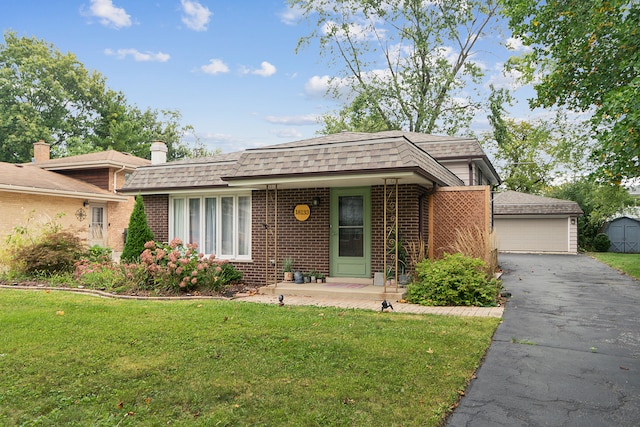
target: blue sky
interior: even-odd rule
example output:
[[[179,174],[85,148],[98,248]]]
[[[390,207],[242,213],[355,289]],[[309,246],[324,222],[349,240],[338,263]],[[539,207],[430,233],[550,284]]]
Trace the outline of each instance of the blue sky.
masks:
[[[73,52],[88,69],[99,71],[106,78],[108,87],[125,94],[129,102],[142,108],[179,110],[182,115],[182,122],[193,126],[200,140],[210,149],[220,148],[224,152],[313,137],[319,128],[316,119],[319,115],[337,109],[340,105],[325,96],[323,82],[335,73],[318,54],[314,46],[295,54],[298,39],[309,32],[308,24],[297,19],[296,13],[288,8],[283,0],[21,0],[5,2],[0,9],[0,24],[3,31],[12,30],[20,36],[35,37],[51,43],[62,52]],[[505,33],[488,35],[480,44],[475,59],[483,64],[486,74],[482,90],[492,83],[499,85],[513,85],[512,77],[502,75],[502,63],[515,52],[504,47],[509,35]],[[522,102],[511,110],[514,115],[525,118],[528,114],[524,98],[531,95],[530,88],[520,88],[516,94]],[[472,126],[477,132],[488,129],[486,113],[480,113]],[[517,53],[519,43],[511,41]]]

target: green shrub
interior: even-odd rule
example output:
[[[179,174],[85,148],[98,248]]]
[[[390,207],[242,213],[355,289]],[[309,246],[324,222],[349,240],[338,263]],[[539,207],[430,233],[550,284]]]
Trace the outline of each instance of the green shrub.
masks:
[[[501,282],[492,277],[488,277],[486,273],[486,264],[480,259],[467,257],[459,254],[445,254],[443,259],[439,260],[426,259],[417,265],[417,272],[418,280],[408,286],[406,299],[410,302],[428,306],[492,306],[496,305]]]
[[[595,237],[593,242],[595,251],[598,252],[606,252],[610,249],[611,244],[610,240],[607,234],[603,233],[598,233]]]
[[[121,260],[130,262],[138,260],[145,247],[145,243],[154,240],[154,235],[148,225],[144,207],[143,197],[139,195],[136,198],[136,202],[130,218],[125,245],[121,256]]]
[[[41,237],[39,241],[30,244],[26,244],[16,249],[13,255],[12,268],[33,277],[45,275],[51,275],[59,273],[71,273],[74,269],[74,263],[85,253],[85,248],[84,244],[80,238],[74,234],[68,231],[56,231]]]
[[[95,246],[90,247],[86,255],[89,261],[99,263],[104,262],[108,262],[112,260],[112,254],[113,252],[111,248],[106,247],[102,247],[98,245],[93,245]]]
[[[192,291],[198,289],[209,289],[217,291],[230,284],[241,280],[243,274],[226,261],[217,260],[213,254],[207,257],[197,251],[197,244],[189,244],[185,246],[180,239],[174,239],[169,245],[152,241],[145,243],[145,249],[140,256],[140,262],[145,268],[150,286],[156,289],[172,291]]]

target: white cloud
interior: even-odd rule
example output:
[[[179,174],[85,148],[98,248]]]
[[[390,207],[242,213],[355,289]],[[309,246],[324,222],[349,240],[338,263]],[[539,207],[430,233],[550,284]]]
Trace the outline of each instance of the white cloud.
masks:
[[[316,97],[323,97],[326,93],[329,87],[330,78],[327,74],[323,76],[314,76],[309,79],[305,85],[305,91],[309,96]]]
[[[293,139],[300,139],[304,136],[299,131],[293,128],[285,128],[287,129],[271,130],[270,133],[280,138]]]
[[[152,53],[154,52],[139,52],[138,50],[131,48],[127,49],[119,49],[115,51],[111,49],[105,49],[105,54],[112,56],[116,56],[120,59],[123,59],[130,55],[134,60],[138,62],[165,62],[170,59],[170,55],[162,52]]]
[[[197,1],[187,0],[181,0],[184,16],[183,14],[182,21],[189,29],[196,31],[206,31],[212,12],[206,7],[202,5]]]
[[[307,115],[293,116],[266,116],[265,119],[270,123],[276,124],[291,125],[314,125],[318,124],[319,116],[312,114],[305,114]]]
[[[303,15],[303,9],[297,5],[295,6],[287,8],[279,14],[280,19],[284,24],[289,25],[294,25],[298,23],[300,19]]]
[[[229,68],[222,60],[218,59],[211,59],[209,64],[201,66],[200,69],[207,74],[216,75],[216,74],[225,73],[229,72]]]
[[[102,25],[113,27],[117,29],[124,27],[128,27],[132,25],[132,23],[130,15],[126,13],[125,9],[114,6],[113,1],[111,0],[91,0],[91,4],[89,10],[89,15],[99,18]]]
[[[267,77],[272,75],[276,73],[276,67],[268,62],[264,61],[261,64],[261,68],[256,70],[252,71],[252,74],[261,75],[259,76]]]
[[[533,49],[532,48],[523,44],[522,40],[518,38],[511,37],[506,40],[505,44],[506,48],[512,51],[529,52]]]

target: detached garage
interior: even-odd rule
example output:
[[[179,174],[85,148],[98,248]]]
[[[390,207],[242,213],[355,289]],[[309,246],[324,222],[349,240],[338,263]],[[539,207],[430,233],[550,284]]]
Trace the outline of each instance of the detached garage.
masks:
[[[508,191],[494,194],[493,208],[494,212],[494,222],[499,252],[546,253],[577,253],[578,245],[577,218],[584,213],[576,202],[527,194],[513,191]]]
[[[611,241],[611,245],[609,251],[621,253],[640,253],[640,220],[628,217],[623,217],[612,220],[608,223],[605,231]]]

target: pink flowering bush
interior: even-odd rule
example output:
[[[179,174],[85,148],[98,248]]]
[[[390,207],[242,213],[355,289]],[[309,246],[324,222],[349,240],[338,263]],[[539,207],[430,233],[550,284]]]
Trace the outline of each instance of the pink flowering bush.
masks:
[[[140,263],[116,263],[109,261],[99,261],[87,259],[83,259],[75,263],[75,279],[78,284],[89,288],[110,291],[136,293],[140,291],[149,291],[159,294],[168,293],[191,292],[199,290],[209,290],[218,292],[228,285],[240,282],[243,275],[231,264],[197,252],[197,245],[193,244],[185,245],[177,238],[168,244],[152,241],[145,243],[145,248],[140,257]]]
[[[207,256],[197,252],[197,244],[190,244],[184,245],[180,239],[174,239],[168,244],[152,241],[147,242],[140,258],[141,265],[144,266],[149,284],[154,288],[170,291],[179,291],[188,292],[198,289],[209,289],[217,291],[230,284],[241,280],[242,274],[226,261],[217,260],[214,255]]]

